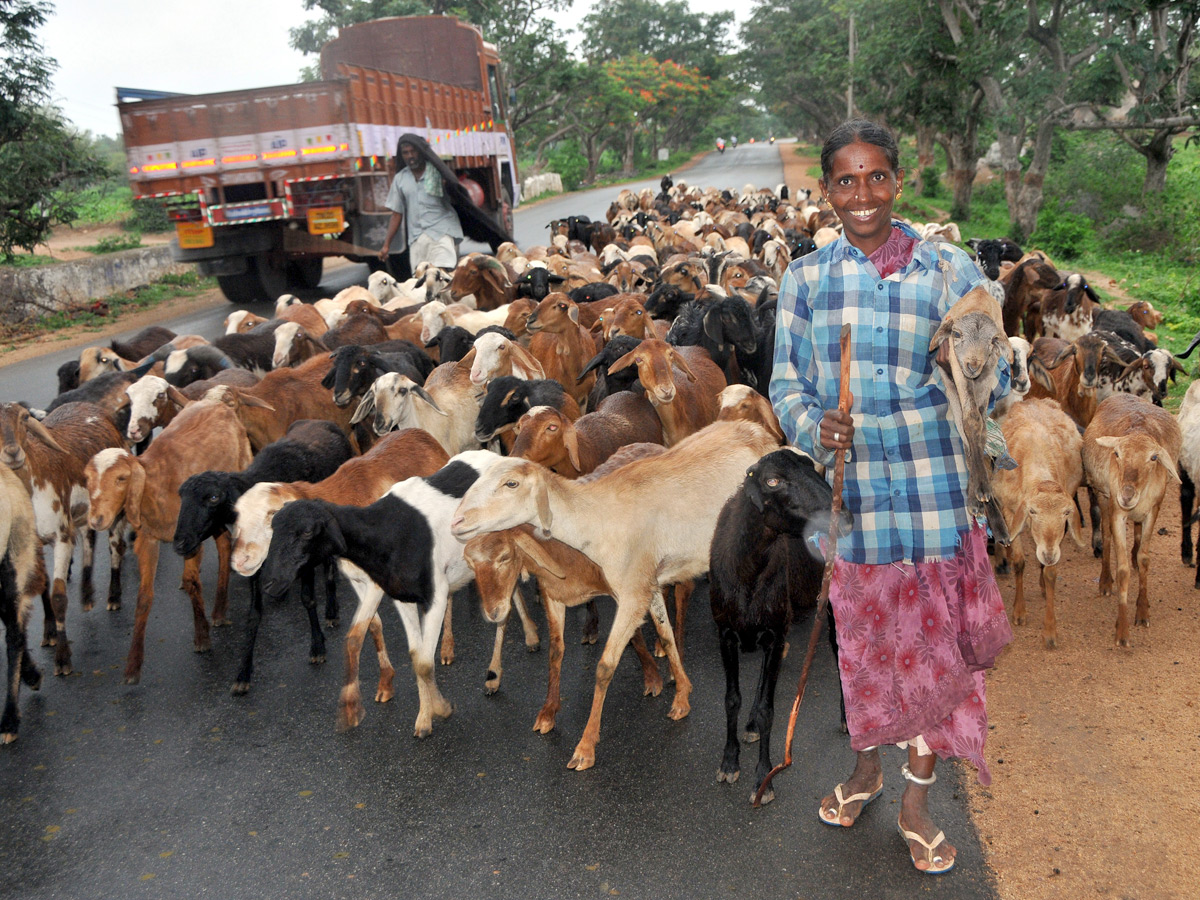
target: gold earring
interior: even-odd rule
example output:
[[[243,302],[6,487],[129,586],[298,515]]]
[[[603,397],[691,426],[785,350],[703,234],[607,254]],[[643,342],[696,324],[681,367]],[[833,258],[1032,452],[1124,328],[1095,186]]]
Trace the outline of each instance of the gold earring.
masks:
[[[902,196],[903,190],[903,186],[899,186],[897,193],[896,198],[898,201]]]

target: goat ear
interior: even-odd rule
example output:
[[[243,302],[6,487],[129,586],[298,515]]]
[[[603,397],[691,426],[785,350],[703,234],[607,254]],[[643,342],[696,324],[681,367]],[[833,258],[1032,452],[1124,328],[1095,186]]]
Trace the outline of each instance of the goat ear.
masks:
[[[177,408],[181,410],[190,404],[191,400],[173,385],[167,385],[167,395],[170,400]]]
[[[704,333],[712,340],[719,345],[726,343],[724,335],[723,323],[717,310],[715,308],[707,310],[702,319]]]
[[[669,352],[669,360],[674,366],[678,368],[688,377],[689,381],[693,382],[697,382],[697,377],[693,372],[683,357],[672,348]]]
[[[1095,441],[1098,446],[1111,448],[1119,445],[1119,438],[1115,436],[1100,436],[1095,439]]]
[[[439,414],[448,417],[448,413],[441,409],[433,398],[423,387],[414,384],[410,391],[421,398],[427,403]]]
[[[331,389],[334,387],[336,378],[336,368],[331,368],[323,377],[321,381],[321,386],[326,389]]]
[[[238,395],[242,405],[264,409],[272,412],[276,409],[265,401],[255,396],[239,392]]]
[[[565,581],[567,574],[547,552],[538,540],[523,530],[518,529],[513,531],[513,540],[520,550],[532,560],[537,567],[558,579]]]
[[[1055,385],[1053,379],[1044,363],[1035,356],[1031,356],[1028,361],[1027,366],[1027,372],[1030,379],[1052,393],[1055,391]]]
[[[929,344],[929,351],[932,352],[938,348],[949,336],[953,327],[952,320],[944,319],[935,332]]]
[[[568,315],[572,322],[578,325],[580,316],[579,310],[578,306],[572,303],[568,308]]]
[[[27,430],[38,438],[43,443],[61,453],[68,452],[58,443],[50,432],[42,422],[30,415],[26,420],[26,426]]]
[[[142,526],[141,515],[141,507],[146,479],[146,471],[140,461],[131,458],[131,470],[124,508],[124,514],[130,526],[135,530],[140,530]]]
[[[1170,458],[1165,449],[1160,448],[1157,454],[1158,462],[1165,468],[1167,472],[1176,483],[1182,483],[1176,468],[1175,464]]]
[[[543,479],[538,479],[535,487],[537,512],[539,523],[539,529],[543,536],[547,538],[551,536],[552,514],[549,501],[548,489]]]
[[[458,368],[469,371],[473,366],[477,354],[477,350],[473,345],[462,358],[458,362]]]
[[[577,432],[572,423],[566,423],[562,431],[563,442],[572,466],[578,471],[582,471],[580,460],[579,448]]]
[[[549,283],[554,284],[561,284],[566,282],[566,278],[558,274],[550,273],[548,277]]]
[[[636,349],[629,352],[614,362],[608,367],[607,372],[610,375],[622,370],[636,363],[635,357],[638,351]]]
[[[1007,361],[1011,366],[1014,360],[1014,356],[1012,346],[1007,337],[1001,330],[993,339],[993,343],[996,353]]]
[[[373,415],[375,410],[375,397],[373,391],[368,391],[360,401],[350,421],[351,425],[357,424]]]
[[[744,483],[744,489],[746,497],[758,512],[762,513],[764,509],[764,500],[756,469],[752,467],[747,473]]]

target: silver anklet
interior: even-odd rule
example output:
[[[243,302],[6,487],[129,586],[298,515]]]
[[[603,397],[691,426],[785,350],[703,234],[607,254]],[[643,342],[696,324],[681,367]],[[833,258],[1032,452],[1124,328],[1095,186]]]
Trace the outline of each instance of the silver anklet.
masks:
[[[937,778],[936,772],[931,773],[929,777],[925,778],[919,777],[913,774],[907,763],[902,765],[902,773],[904,778],[916,784],[923,786],[929,786],[936,782]]]

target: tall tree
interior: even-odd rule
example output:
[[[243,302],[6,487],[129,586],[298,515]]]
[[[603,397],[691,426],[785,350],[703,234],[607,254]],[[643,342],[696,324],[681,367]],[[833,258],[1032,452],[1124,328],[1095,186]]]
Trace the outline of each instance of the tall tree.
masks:
[[[581,50],[588,61],[602,61],[637,55],[676,62],[699,70],[702,75],[713,78],[723,75],[721,59],[730,52],[729,29],[735,16],[729,11],[710,14],[693,12],[684,0],[598,0],[583,20]]]
[[[77,193],[69,188],[80,186],[104,174],[105,168],[93,152],[90,142],[70,128],[60,111],[46,104],[55,61],[45,55],[35,33],[53,9],[50,3],[33,0],[0,0],[0,147],[0,253],[10,259],[18,246],[32,252],[55,224],[68,224],[78,217]]]

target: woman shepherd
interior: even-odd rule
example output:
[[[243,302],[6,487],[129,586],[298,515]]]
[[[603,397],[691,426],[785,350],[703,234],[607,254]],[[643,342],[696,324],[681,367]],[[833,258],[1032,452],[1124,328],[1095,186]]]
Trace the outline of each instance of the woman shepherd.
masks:
[[[769,392],[788,439],[819,462],[832,465],[835,449],[847,450],[844,502],[855,518],[855,530],[838,544],[830,591],[839,647],[840,676],[856,766],[851,776],[823,799],[818,814],[824,823],[848,828],[882,791],[883,771],[877,746],[890,743],[907,749],[906,780],[898,821],[916,869],[931,874],[951,870],[956,851],[929,816],[927,797],[937,758],[962,757],[976,765],[980,784],[991,783],[983,751],[987,731],[984,673],[1012,635],[986,552],[986,529],[966,512],[967,474],[961,442],[933,367],[947,360],[930,355],[929,342],[949,307],[984,278],[972,261],[959,248],[927,242],[890,215],[904,180],[895,140],[885,128],[865,120],[852,120],[835,129],[822,147],[820,187],[844,226],[840,239],[791,264],[780,285],[774,366]],[[838,411],[839,335],[843,321],[851,325],[851,412]],[[993,401],[1008,390],[1009,368],[1000,360],[1000,384]]]

